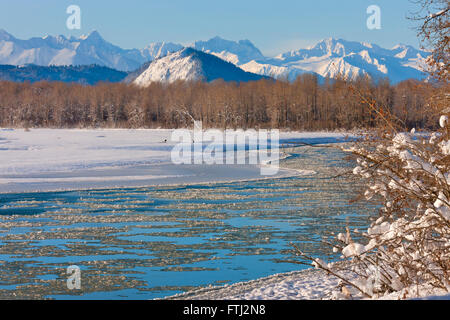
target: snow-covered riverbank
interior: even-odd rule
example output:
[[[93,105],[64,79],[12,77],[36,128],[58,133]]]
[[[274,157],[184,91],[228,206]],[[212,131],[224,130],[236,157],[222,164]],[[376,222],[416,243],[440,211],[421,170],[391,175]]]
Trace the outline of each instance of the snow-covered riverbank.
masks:
[[[338,279],[334,277],[327,277],[324,271],[312,269],[302,271],[297,271],[281,274],[277,274],[262,278],[246,282],[242,282],[230,285],[204,288],[173,296],[166,299],[219,300],[279,300],[320,299],[331,299],[332,289],[338,285]]]
[[[32,129],[28,131],[21,129],[0,129],[0,193],[100,188],[202,183],[260,179],[270,177],[261,175],[259,165],[176,165],[171,162],[171,152],[176,143],[170,140],[173,130],[159,129],[126,130],[118,129]],[[320,132],[314,133],[287,132],[280,134],[281,142],[294,140],[309,143],[330,143],[345,140],[345,134]],[[280,170],[276,178],[296,174],[310,174],[311,172]]]
[[[350,296],[340,292],[337,288],[339,284],[339,279],[332,275],[327,275],[325,271],[316,269],[307,269],[305,270],[273,275],[255,280],[223,286],[214,286],[199,289],[165,298],[171,300],[318,300],[341,299],[363,299],[362,295],[351,288],[344,289]],[[385,300],[417,299],[450,300],[450,295],[442,291],[428,288],[425,286],[410,288],[378,298],[378,299]]]

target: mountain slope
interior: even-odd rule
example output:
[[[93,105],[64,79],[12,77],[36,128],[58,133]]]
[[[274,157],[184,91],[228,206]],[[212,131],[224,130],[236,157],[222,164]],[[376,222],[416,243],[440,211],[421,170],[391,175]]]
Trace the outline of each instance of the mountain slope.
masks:
[[[245,82],[250,81],[259,80],[265,77],[244,71],[233,64],[225,61],[213,55],[196,50],[192,48],[185,48],[177,52],[172,53],[164,57],[151,62],[147,69],[136,78],[133,83],[140,86],[147,86],[153,82],[158,82],[171,83],[178,80],[197,81],[197,80],[209,82],[220,79],[227,81]]]

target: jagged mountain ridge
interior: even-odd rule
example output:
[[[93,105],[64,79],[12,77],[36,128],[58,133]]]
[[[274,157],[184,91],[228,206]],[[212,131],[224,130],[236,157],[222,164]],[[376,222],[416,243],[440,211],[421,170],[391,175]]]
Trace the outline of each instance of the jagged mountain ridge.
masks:
[[[93,64],[104,66],[122,71],[130,71],[138,69],[142,64],[183,48],[183,46],[177,44],[161,42],[151,44],[145,48],[141,49],[123,49],[104,40],[98,32],[94,31],[87,35],[76,38],[75,37],[67,38],[61,35],[57,36],[47,36],[40,38],[35,37],[28,40],[20,40],[3,30],[0,30],[0,64],[9,65],[20,65],[33,64],[43,66],[60,65],[89,65]]]
[[[391,49],[386,49],[374,44],[364,43],[331,38],[321,41],[310,48],[287,52],[270,59],[255,60],[240,66],[246,71],[278,77],[286,77],[293,81],[300,73],[313,72],[324,78],[328,77],[333,78],[340,74],[352,79],[366,74],[374,78],[388,78],[395,83],[412,78],[421,80],[425,78],[425,61],[430,53],[405,45],[398,45]]]
[[[423,72],[425,61],[429,53],[407,45],[398,45],[388,50],[375,44],[363,43],[332,38],[320,41],[316,45],[309,48],[296,50],[283,53],[275,57],[266,57],[249,40],[231,41],[216,37],[206,41],[196,41],[189,47],[214,55],[239,67],[248,72],[277,78],[281,77],[293,80],[301,73],[315,73],[322,78],[329,77],[334,78],[340,73],[352,79],[367,74],[374,78],[387,77],[394,83],[411,78],[422,80],[426,77]],[[95,64],[108,67],[127,72],[140,69],[144,64],[182,49],[183,45],[163,42],[153,43],[142,49],[123,49],[106,41],[95,31],[85,36],[67,38],[63,36],[48,36],[26,40],[17,39],[5,31],[0,29],[0,64],[9,64],[14,65],[33,64],[46,66],[55,65],[86,65]]]

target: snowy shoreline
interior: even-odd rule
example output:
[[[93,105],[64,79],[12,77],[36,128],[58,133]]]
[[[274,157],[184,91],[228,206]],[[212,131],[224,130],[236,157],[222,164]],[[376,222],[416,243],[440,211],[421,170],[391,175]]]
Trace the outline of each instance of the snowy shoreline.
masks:
[[[313,299],[318,300],[331,298],[331,290],[338,285],[338,279],[334,277],[327,277],[324,271],[315,269],[308,269],[277,274],[253,280],[222,286],[211,286],[163,298],[169,300],[290,300]]]
[[[328,300],[332,299],[340,300],[344,299],[357,300],[365,299],[361,295],[353,290],[349,290],[352,296],[345,296],[341,294],[336,295],[336,289],[339,284],[339,279],[332,275],[328,275],[324,270],[311,268],[303,270],[277,274],[253,280],[222,286],[211,286],[205,287],[163,298],[163,300]],[[417,294],[417,287],[404,289],[375,299],[384,300],[403,300],[407,299],[420,300],[450,300],[450,294],[446,293],[442,290],[438,290],[421,285]]]
[[[274,176],[262,176],[258,165],[178,165],[171,163],[171,152],[175,144],[169,141],[173,130],[167,129],[32,129],[28,131],[21,129],[0,129],[0,193],[42,192],[133,187],[183,185],[205,183],[244,181],[286,177],[314,173],[309,171],[297,171],[282,169]],[[316,132],[280,132],[280,140],[300,139],[307,143],[331,143],[345,140],[346,135],[342,133]]]

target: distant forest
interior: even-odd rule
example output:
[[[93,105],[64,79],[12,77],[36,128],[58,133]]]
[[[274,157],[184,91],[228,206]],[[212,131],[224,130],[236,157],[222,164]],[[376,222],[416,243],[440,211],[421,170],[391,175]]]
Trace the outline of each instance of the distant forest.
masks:
[[[86,85],[94,85],[100,82],[119,82],[125,79],[128,75],[128,73],[109,68],[104,66],[95,65],[63,66],[41,66],[29,64],[24,66],[0,65],[0,81],[7,81],[24,82],[28,81],[32,83],[39,81],[51,81],[74,82]]]
[[[411,80],[392,85],[386,79],[374,82],[367,78],[363,78],[350,82],[342,79],[319,82],[317,77],[311,74],[300,75],[295,82],[266,80],[236,84],[231,82],[216,81],[211,83],[195,82],[177,82],[170,84],[153,83],[147,89],[123,83],[101,83],[94,86],[56,82],[19,83],[4,81],[0,82],[0,127],[108,128],[176,128],[192,126],[192,119],[203,121],[203,128],[279,128],[295,130],[326,130],[374,128],[380,125],[373,109],[367,107],[366,98],[376,103],[382,113],[395,115],[403,124],[405,128],[426,128],[435,123],[432,112],[428,110],[426,102],[436,88],[429,84]]]

